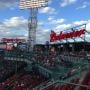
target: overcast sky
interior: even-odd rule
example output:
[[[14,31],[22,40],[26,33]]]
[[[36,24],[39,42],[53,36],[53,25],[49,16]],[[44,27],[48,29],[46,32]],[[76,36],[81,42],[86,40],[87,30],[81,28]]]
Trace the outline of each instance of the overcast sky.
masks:
[[[90,30],[90,0],[49,0],[49,2],[48,7],[47,7],[40,9],[39,8],[38,17],[38,26],[36,35],[37,37],[37,43],[45,43],[45,41],[49,40],[49,38],[50,30],[54,30],[56,32],[63,31],[63,30],[72,26],[79,25],[84,23],[88,23],[86,28],[89,32]],[[15,38],[13,37],[27,38],[28,34],[27,22],[30,12],[29,14],[29,10],[20,10],[19,5],[19,0],[0,0],[0,38],[9,37],[9,38],[11,37]],[[90,36],[88,35],[87,34],[88,40],[90,40]]]

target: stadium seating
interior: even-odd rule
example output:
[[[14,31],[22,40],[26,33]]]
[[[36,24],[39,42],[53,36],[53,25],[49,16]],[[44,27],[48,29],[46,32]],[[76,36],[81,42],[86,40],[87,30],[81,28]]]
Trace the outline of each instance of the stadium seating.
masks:
[[[60,83],[53,85],[48,86],[45,90],[75,90],[76,87],[78,87],[78,90],[87,90],[85,89],[87,88],[74,85],[74,84],[78,84],[87,85],[89,90],[90,86],[90,73],[89,73],[83,78],[82,82],[80,82],[81,78],[79,74],[83,72],[82,71],[86,70],[87,72],[87,63],[85,64],[83,64],[81,58],[74,56],[69,57],[69,54],[68,56],[64,55],[63,59],[60,54],[59,56],[57,52],[53,52],[45,53],[41,51],[39,53],[37,52],[33,52],[32,54],[26,53],[22,53],[10,52],[5,56],[13,58],[14,57],[23,58],[27,58],[28,60],[32,60],[34,64],[30,66],[35,66],[35,68],[38,65],[42,66],[43,68],[47,68],[47,69],[55,71],[50,73],[46,75],[53,74],[55,75],[49,75],[53,78],[57,77],[59,80],[63,80],[63,81],[67,80],[68,83]],[[40,74],[42,73],[38,70],[36,71],[33,70],[28,73],[25,71],[26,72],[20,72],[21,70],[23,71],[24,69],[27,65],[25,62],[9,60],[3,60],[5,59],[1,60],[0,61],[0,90],[3,90],[10,87],[11,89],[12,90],[27,90],[25,89],[31,90],[43,82],[47,80],[47,79],[44,74],[45,73]],[[41,70],[44,72],[44,69]],[[36,63],[36,66],[35,65]],[[56,73],[58,74],[55,74]],[[56,75],[58,76],[55,76]]]
[[[73,79],[73,80],[72,79],[70,83],[73,83],[73,84],[65,84],[64,82],[63,85],[59,85],[59,84],[58,85],[52,85],[47,87],[45,90],[75,90],[75,89],[77,86],[76,85],[73,85],[73,84],[79,84],[79,78],[76,79]],[[89,77],[86,76],[87,78],[83,81],[84,83],[87,84],[87,83],[85,83],[85,81],[90,80],[89,78],[90,78],[90,76]],[[87,90],[86,88],[83,87],[81,87],[79,89],[76,90]],[[89,89],[88,89],[89,90]]]
[[[42,82],[46,81],[45,80],[44,78],[46,78],[41,75],[33,73],[29,74],[26,74],[19,78],[17,78],[19,79],[14,82],[15,83],[12,90],[24,90],[25,87],[25,90],[28,88],[29,90],[33,90],[31,89],[38,85]]]
[[[5,60],[0,60],[0,82],[2,82],[6,80],[7,78],[12,76],[16,71],[16,69],[18,73],[18,70],[23,69],[26,65],[26,63],[24,62],[11,61]]]
[[[81,83],[83,85],[87,85],[89,90],[90,90],[90,72],[88,72],[86,76],[84,78]],[[86,88],[82,87],[80,87],[79,90],[88,90]]]

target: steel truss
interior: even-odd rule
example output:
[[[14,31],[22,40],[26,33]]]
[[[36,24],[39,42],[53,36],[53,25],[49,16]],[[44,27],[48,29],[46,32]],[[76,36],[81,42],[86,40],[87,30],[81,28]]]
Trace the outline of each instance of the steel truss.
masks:
[[[37,22],[37,18],[38,8],[31,8],[30,11],[30,16],[28,20],[28,26],[29,30],[28,37],[28,49],[29,51],[33,51],[34,46],[36,43],[36,36]]]

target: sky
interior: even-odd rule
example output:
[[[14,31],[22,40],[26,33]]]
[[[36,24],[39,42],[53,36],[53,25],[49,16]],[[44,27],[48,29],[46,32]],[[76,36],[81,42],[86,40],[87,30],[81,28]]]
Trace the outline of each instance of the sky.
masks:
[[[36,35],[36,43],[40,43],[43,44],[47,41],[49,41],[50,35],[50,31],[53,30],[56,32],[59,32],[67,29],[68,28],[75,26],[80,25],[84,23],[87,23],[86,30],[89,31],[90,31],[90,0],[48,0],[48,6],[40,9],[38,11],[38,25]],[[24,9],[26,10],[21,10],[19,6],[19,4],[20,0],[0,0],[0,38],[27,38],[28,36],[28,18],[30,15],[30,10]],[[88,34],[87,36],[88,40],[90,40],[90,36]]]

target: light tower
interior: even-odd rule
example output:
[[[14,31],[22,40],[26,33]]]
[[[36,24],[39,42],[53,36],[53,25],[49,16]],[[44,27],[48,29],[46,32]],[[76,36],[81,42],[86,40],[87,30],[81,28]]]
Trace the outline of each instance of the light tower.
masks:
[[[33,48],[36,43],[36,36],[37,22],[37,17],[38,9],[42,7],[46,7],[48,4],[48,0],[20,0],[20,9],[26,9],[30,10],[30,16],[28,20],[28,30],[29,28],[28,35],[28,49],[29,51],[33,51]]]

